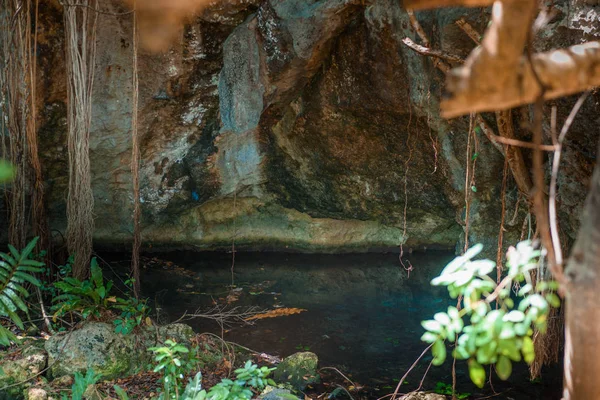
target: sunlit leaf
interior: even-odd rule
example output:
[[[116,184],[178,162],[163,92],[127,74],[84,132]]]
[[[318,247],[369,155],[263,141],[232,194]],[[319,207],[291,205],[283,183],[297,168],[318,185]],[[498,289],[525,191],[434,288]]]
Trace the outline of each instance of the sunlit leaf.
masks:
[[[469,369],[469,374],[472,381],[477,387],[482,388],[484,385],[486,377],[486,373],[484,368],[475,360],[471,359],[468,363]]]
[[[496,364],[496,371],[499,378],[503,380],[507,380],[510,376],[512,372],[512,364],[510,360],[505,356],[500,356],[497,363]]]

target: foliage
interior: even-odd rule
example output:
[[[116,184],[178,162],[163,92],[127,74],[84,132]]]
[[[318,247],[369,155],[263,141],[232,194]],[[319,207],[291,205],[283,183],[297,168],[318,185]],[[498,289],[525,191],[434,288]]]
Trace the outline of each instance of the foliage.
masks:
[[[116,310],[121,315],[113,321],[117,333],[127,334],[143,322],[149,311],[145,300],[139,300],[133,297],[121,298],[110,294],[113,287],[113,281],[105,282],[102,271],[95,257],[91,262],[91,275],[90,279],[82,281],[68,275],[71,269],[69,263],[60,269],[61,280],[52,284],[60,295],[53,298],[55,304],[51,307],[54,314],[54,320],[68,313],[78,313],[84,320],[91,317],[100,318],[103,311]],[[130,285],[130,281],[126,282]]]
[[[482,387],[486,378],[486,372],[483,365],[495,363],[495,370],[501,379],[506,380],[512,373],[512,362],[524,361],[530,364],[535,358],[532,336],[534,327],[544,333],[550,307],[559,307],[560,301],[557,295],[551,291],[557,289],[557,282],[538,282],[534,288],[530,275],[530,271],[537,269],[541,251],[534,248],[531,242],[525,241],[509,249],[507,256],[508,273],[498,285],[489,275],[495,268],[495,262],[488,260],[472,260],[482,249],[481,243],[470,249],[462,256],[456,258],[446,266],[439,277],[433,279],[432,284],[438,286],[446,286],[452,299],[462,295],[464,307],[460,311],[454,307],[448,307],[447,312],[440,312],[434,315],[434,319],[421,322],[426,331],[421,340],[432,344],[433,365],[441,365],[447,357],[445,340],[453,342],[457,339],[457,345],[453,352],[455,358],[468,361],[470,378],[478,387]],[[520,286],[517,295],[521,299],[516,310],[511,294],[511,288]],[[469,319],[466,325],[463,318]],[[496,307],[491,307],[496,301]]]
[[[104,283],[102,272],[95,257],[91,263],[91,279],[81,281],[73,277],[67,276],[61,280],[54,283],[55,288],[62,294],[53,299],[54,304],[51,310],[55,312],[55,318],[71,312],[79,313],[86,320],[89,316],[100,317],[100,312],[104,309],[109,309],[109,303],[115,303],[117,298],[109,296],[110,291],[113,285],[112,281]]]
[[[116,393],[120,400],[129,400],[129,397],[127,393],[124,389],[117,385],[114,385],[113,387]]]
[[[9,163],[3,160],[0,160],[0,183],[6,182],[12,180],[14,177],[14,170],[13,166]]]
[[[209,400],[250,400],[254,394],[249,388],[253,388],[261,392],[268,384],[274,386],[276,385],[274,381],[268,378],[269,374],[276,368],[269,368],[265,366],[259,368],[257,365],[248,360],[242,368],[235,370],[236,380],[224,379],[219,383],[211,388],[206,397]]]
[[[199,371],[188,383],[182,393],[182,381],[185,375],[193,371],[198,362],[194,357],[195,351],[190,352],[186,347],[171,340],[165,340],[165,346],[148,348],[155,354],[155,363],[154,372],[163,372],[161,380],[163,388],[160,398],[164,400],[248,400],[254,396],[251,388],[261,392],[268,384],[273,386],[277,384],[267,376],[276,368],[260,367],[248,360],[243,367],[235,370],[236,380],[224,379],[207,392],[201,386],[202,375]]]
[[[90,385],[94,385],[96,383],[100,380],[101,376],[95,373],[93,369],[89,368],[86,372],[85,376],[78,372],[74,373],[74,382],[72,386],[71,396],[71,400],[82,400],[85,392]],[[66,400],[69,398],[65,395],[63,395],[61,400]]]
[[[450,396],[454,394],[455,397],[460,400],[468,398],[471,394],[472,393],[453,393],[452,385],[441,382],[437,382],[434,391],[436,394],[449,395],[451,395]]]
[[[113,308],[121,311],[119,318],[112,321],[115,326],[115,332],[125,334],[131,333],[135,328],[143,323],[149,312],[149,308],[146,299],[140,300],[134,297],[122,298],[117,297],[115,302]]]
[[[160,398],[164,400],[171,399],[179,399],[179,394],[182,390],[182,380],[186,374],[191,372],[197,364],[197,360],[195,358],[186,347],[172,340],[165,340],[165,346],[159,347],[152,347],[147,350],[154,352],[155,357],[154,359],[156,364],[153,371],[163,373],[161,380],[163,387],[163,391]]]
[[[29,284],[39,287],[41,284],[33,274],[41,272],[44,264],[38,261],[31,259],[32,252],[38,240],[37,236],[19,253],[13,246],[8,245],[10,253],[0,253],[0,316],[7,317],[16,325],[21,329],[25,329],[23,323],[18,314],[19,310],[28,315],[28,307],[23,300],[30,295],[25,286]],[[6,328],[0,326],[0,345],[8,345],[12,342],[17,341],[16,336]]]
[[[182,396],[181,395],[182,400],[203,400],[207,399],[207,395],[206,391],[202,389],[202,383],[201,385],[202,376],[201,372],[198,372],[193,379],[190,379],[189,383],[188,383]]]

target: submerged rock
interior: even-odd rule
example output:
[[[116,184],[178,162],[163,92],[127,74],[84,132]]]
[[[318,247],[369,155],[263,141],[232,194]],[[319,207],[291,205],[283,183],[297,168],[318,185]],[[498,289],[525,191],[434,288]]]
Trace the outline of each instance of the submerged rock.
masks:
[[[0,400],[9,399],[22,399],[24,390],[33,385],[31,380],[47,366],[48,356],[43,346],[44,340],[39,341],[35,341],[29,344],[25,344],[19,355],[14,357],[6,357],[6,355],[0,355],[0,388],[12,385],[16,385],[0,391]]]
[[[317,355],[311,352],[298,352],[286,358],[279,364],[274,372],[274,379],[279,382],[288,382],[296,389],[301,391],[305,389],[308,385],[320,382],[320,377],[317,370],[318,360]]]
[[[127,335],[116,334],[112,325],[98,322],[86,323],[82,328],[66,334],[52,336],[46,343],[45,347],[48,353],[50,365],[50,376],[55,378],[67,375],[72,375],[76,372],[85,373],[86,369],[91,368],[105,379],[111,379],[132,374],[151,361],[151,353],[146,349],[166,339],[171,338],[181,343],[188,344],[194,334],[192,329],[188,326],[183,324],[174,324],[154,329],[148,329]]]

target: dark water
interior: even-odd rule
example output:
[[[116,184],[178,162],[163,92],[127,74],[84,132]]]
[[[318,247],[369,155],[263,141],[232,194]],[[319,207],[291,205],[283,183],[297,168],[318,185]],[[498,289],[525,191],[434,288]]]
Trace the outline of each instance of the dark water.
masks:
[[[257,351],[284,357],[298,351],[309,350],[318,354],[321,366],[333,366],[348,374],[358,384],[365,386],[364,398],[377,398],[393,391],[399,379],[419,356],[426,346],[419,340],[423,330],[419,322],[455,302],[450,300],[445,289],[432,287],[429,282],[453,258],[453,254],[434,252],[412,254],[409,258],[414,269],[409,274],[398,261],[398,256],[393,254],[341,255],[313,255],[270,253],[236,253],[233,278],[235,287],[231,290],[231,254],[178,252],[152,256],[142,274],[142,285],[147,295],[160,307],[159,316],[172,322],[186,312],[210,309],[213,305],[230,303],[229,307],[257,306],[266,309],[277,307],[294,307],[308,310],[299,314],[260,320],[249,326],[232,325],[226,329],[225,338]],[[530,383],[526,365],[516,365],[510,382],[502,382],[495,376],[493,380],[494,390],[502,394],[493,398],[508,399],[560,399],[561,372],[558,367],[545,372],[542,382]],[[490,387],[480,390],[470,384],[465,362],[457,362],[458,392],[468,392],[479,398],[494,394]],[[437,382],[451,383],[451,362],[447,361],[442,367],[431,367],[423,383],[425,389],[433,389]],[[431,358],[428,353],[408,377],[404,392],[417,388]],[[208,331],[220,334],[220,328],[215,322],[204,319],[186,321],[199,332]]]

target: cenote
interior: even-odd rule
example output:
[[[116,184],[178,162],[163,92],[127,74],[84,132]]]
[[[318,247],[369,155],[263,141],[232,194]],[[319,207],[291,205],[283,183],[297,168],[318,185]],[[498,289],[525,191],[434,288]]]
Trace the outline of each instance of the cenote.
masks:
[[[248,325],[233,323],[221,330],[220,324],[205,318],[183,319],[198,332],[210,332],[258,352],[283,357],[302,351],[311,351],[319,356],[319,367],[336,367],[364,389],[352,395],[356,398],[376,399],[392,392],[400,379],[427,346],[419,339],[424,331],[420,322],[457,301],[450,299],[445,288],[431,286],[430,282],[455,255],[441,251],[413,252],[400,263],[397,253],[347,254],[312,254],[261,252],[236,252],[234,263],[231,252],[184,252],[149,253],[143,259],[146,266],[142,271],[144,294],[152,300],[157,310],[156,318],[162,322],[173,322],[187,313],[204,313],[216,305],[245,308],[254,306],[266,310],[281,308],[299,308],[307,311],[296,314],[258,320]],[[457,392],[472,394],[470,398],[533,399],[560,399],[562,367],[544,368],[542,380],[530,381],[528,368],[524,363],[515,365],[513,375],[505,383],[493,375],[491,384],[480,390],[469,381],[467,363],[457,361]],[[448,385],[452,383],[451,360],[438,367],[432,367],[424,375],[432,358],[429,351],[407,378],[401,392],[415,390],[422,383],[422,389],[431,390],[441,383]],[[329,370],[322,370],[323,376],[340,380]],[[113,261],[114,270],[118,272],[124,261]],[[120,257],[112,254],[106,258],[116,260]],[[232,263],[234,284],[232,288]]]
[[[600,383],[600,170],[596,150],[600,135],[600,0],[0,0],[0,400],[291,400],[394,400],[531,399],[600,400]],[[492,259],[469,258],[476,250]]]

